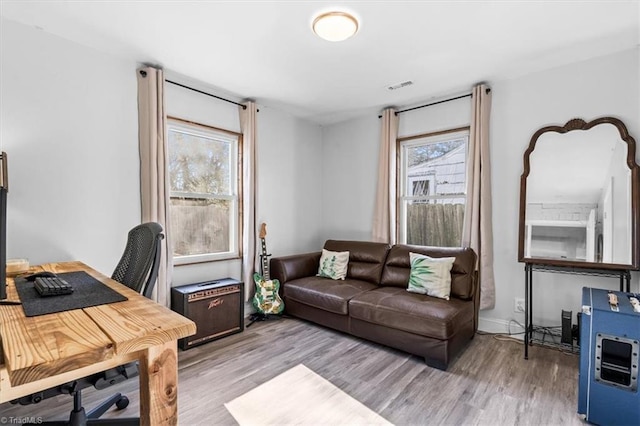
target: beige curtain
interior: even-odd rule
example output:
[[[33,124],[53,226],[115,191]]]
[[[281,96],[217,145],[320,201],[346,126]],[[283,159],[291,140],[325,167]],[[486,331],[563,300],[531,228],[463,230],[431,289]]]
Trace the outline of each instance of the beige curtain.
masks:
[[[242,277],[245,284],[245,300],[249,300],[253,287],[253,275],[255,271],[256,255],[256,236],[257,230],[256,219],[257,167],[256,154],[257,108],[255,102],[246,102],[245,109],[239,107],[243,146],[242,150],[243,187],[242,198],[243,208],[242,223],[243,227],[242,238]]]
[[[472,95],[472,109],[468,158],[467,165],[467,201],[465,209],[462,244],[473,248],[478,256],[478,272],[481,292],[480,309],[491,309],[495,307],[495,289],[493,265],[493,251],[491,177],[489,142],[489,131],[491,100],[490,88],[482,84],[474,87]]]
[[[397,239],[396,232],[396,144],[398,129],[398,117],[394,108],[388,108],[383,111],[381,119],[381,140],[379,158],[378,175],[376,199],[374,208],[373,229],[372,235],[373,241],[395,244]]]
[[[162,305],[169,306],[170,302],[170,291],[172,276],[173,261],[169,228],[169,209],[167,203],[169,199],[169,185],[167,168],[168,154],[168,149],[165,136],[166,120],[164,104],[164,78],[162,70],[151,67],[137,69],[138,92],[139,150],[140,154],[141,210],[143,223],[152,221],[160,223],[164,229],[165,236],[158,275],[158,279],[153,298]]]

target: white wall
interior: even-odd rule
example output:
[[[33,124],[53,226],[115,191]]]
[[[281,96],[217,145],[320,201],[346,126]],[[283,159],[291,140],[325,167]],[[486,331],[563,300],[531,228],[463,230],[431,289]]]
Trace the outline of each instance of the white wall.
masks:
[[[31,264],[78,259],[108,274],[112,272],[126,244],[126,232],[140,221],[139,168],[137,138],[136,63],[104,55],[94,50],[54,37],[36,29],[2,19],[1,25],[0,98],[0,141],[9,158],[8,230],[7,253],[11,258],[28,258]]]
[[[375,115],[370,115],[323,128],[323,175],[324,185],[323,232],[324,238],[370,240],[371,236],[376,189],[380,139],[380,119]],[[399,137],[414,135],[459,127],[468,126],[470,119],[470,105],[467,98],[401,114],[398,131]]]
[[[256,218],[258,224],[267,223],[267,251],[274,256],[279,256],[320,250],[323,242],[321,233],[323,201],[321,195],[323,190],[322,167],[322,135],[320,126],[295,118],[288,114],[277,109],[266,106],[260,106],[258,130],[258,204]]]
[[[469,97],[410,111],[400,114],[398,136],[402,137],[445,130],[467,126],[469,126],[470,122],[471,108],[470,97]]]
[[[8,207],[8,256],[12,258],[27,257],[32,264],[79,259],[110,276],[124,248],[128,230],[140,222],[136,63],[94,50],[21,24],[2,19],[1,34],[0,141],[9,158],[10,189]],[[268,223],[268,248],[274,255],[316,250],[320,248],[322,174],[320,160],[322,151],[320,127],[275,109],[259,106],[257,137],[259,170],[258,221]],[[168,113],[232,130],[240,130],[237,107],[166,84]],[[236,260],[175,267],[173,286],[229,276],[240,278],[240,262]]]
[[[638,49],[635,49],[510,80],[491,82],[493,97],[491,124],[491,146],[495,269],[496,285],[496,309],[481,312],[481,329],[505,332],[509,319],[524,321],[523,315],[513,313],[514,297],[524,297],[524,265],[517,262],[519,187],[523,155],[532,135],[538,128],[551,124],[563,124],[576,116],[588,120],[608,114],[624,120],[632,135],[640,136],[638,92]],[[323,232],[325,237],[341,238],[370,239],[375,192],[380,126],[376,116],[367,116],[331,126],[323,130],[324,195]],[[560,323],[560,309],[579,310],[581,286],[617,289],[618,280],[553,274],[535,273],[535,322],[551,325]],[[470,112],[469,97],[436,106],[405,113],[400,116],[399,135],[403,136],[468,125]],[[632,281],[636,292],[640,289],[636,273]]]
[[[317,160],[322,164],[323,188],[321,195],[323,201],[322,218],[322,239],[371,240],[371,235],[376,186],[376,176],[380,139],[379,119],[373,114],[322,129],[323,144],[322,157]]]
[[[601,116],[616,116],[624,121],[632,135],[640,135],[638,100],[633,97],[638,93],[638,49],[636,49],[533,74],[512,80],[493,82],[493,103],[491,125],[494,248],[496,288],[496,309],[480,313],[485,328],[500,327],[500,322],[513,318],[523,322],[523,315],[513,312],[513,297],[524,297],[524,278],[523,265],[517,262],[519,183],[523,168],[522,157],[533,133],[541,127],[552,124],[563,124],[575,117],[588,121]],[[575,316],[581,305],[581,287],[586,286],[613,289],[618,289],[618,280],[609,278],[600,278],[535,272],[534,315],[537,323],[556,325],[560,323],[560,309],[572,310]],[[634,287],[638,292],[638,282],[636,277]]]

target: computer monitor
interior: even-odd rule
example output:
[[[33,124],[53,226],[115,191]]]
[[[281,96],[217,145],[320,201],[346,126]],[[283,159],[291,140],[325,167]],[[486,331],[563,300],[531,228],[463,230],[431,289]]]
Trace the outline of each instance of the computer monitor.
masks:
[[[7,256],[6,252],[7,214],[8,173],[7,170],[7,156],[5,152],[1,152],[0,155],[0,234],[0,300],[4,300],[7,296],[6,291],[6,260]]]

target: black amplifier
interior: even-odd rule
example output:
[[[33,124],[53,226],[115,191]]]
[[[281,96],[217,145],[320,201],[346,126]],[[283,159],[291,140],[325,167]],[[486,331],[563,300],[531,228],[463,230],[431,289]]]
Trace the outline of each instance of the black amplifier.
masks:
[[[244,284],[237,280],[229,278],[174,287],[171,290],[171,309],[195,322],[197,327],[196,334],[185,338],[179,339],[178,344],[181,349],[185,350],[204,343],[243,331],[244,327]]]

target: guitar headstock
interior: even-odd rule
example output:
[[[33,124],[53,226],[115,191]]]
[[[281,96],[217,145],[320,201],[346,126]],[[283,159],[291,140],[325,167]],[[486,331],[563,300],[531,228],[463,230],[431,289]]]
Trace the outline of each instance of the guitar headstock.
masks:
[[[266,229],[266,223],[262,223],[260,229],[259,233],[259,237],[260,239],[264,239],[265,238],[267,234]]]

